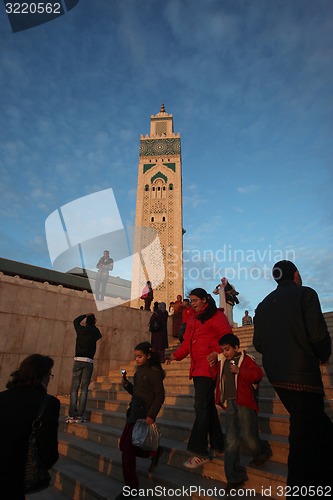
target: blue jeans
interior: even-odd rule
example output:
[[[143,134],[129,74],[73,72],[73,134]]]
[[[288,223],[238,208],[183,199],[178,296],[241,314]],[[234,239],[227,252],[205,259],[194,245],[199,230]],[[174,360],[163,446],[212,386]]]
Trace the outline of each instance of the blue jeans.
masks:
[[[215,381],[208,377],[193,377],[195,392],[195,401],[194,405],[196,417],[190,436],[187,448],[188,450],[201,456],[208,456],[208,438],[209,436],[210,447],[215,450],[220,451],[224,451],[224,443],[222,431],[214,399]]]
[[[263,455],[262,450],[262,445],[259,436],[257,415],[255,410],[242,406],[237,406],[235,399],[228,399],[225,417],[226,427],[226,445],[224,463],[225,461],[225,473],[228,482],[239,482],[244,480],[244,473],[240,468],[240,447],[242,438],[253,457],[256,458]]]
[[[78,361],[74,361],[72,381],[70,397],[70,401],[69,414],[70,417],[83,417],[85,411],[87,400],[88,391],[88,387],[90,382],[93,370],[93,363]],[[81,390],[79,399],[78,403],[78,393],[81,385]]]

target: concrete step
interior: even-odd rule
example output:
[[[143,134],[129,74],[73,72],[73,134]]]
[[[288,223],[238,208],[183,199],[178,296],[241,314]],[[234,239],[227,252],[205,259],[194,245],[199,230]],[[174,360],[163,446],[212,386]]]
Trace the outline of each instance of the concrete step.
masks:
[[[92,468],[76,460],[76,456],[73,452],[71,456],[61,456],[58,461],[52,469],[52,483],[54,487],[62,491],[66,498],[74,500],[107,500],[114,499],[116,495],[122,491],[123,484],[122,479],[117,480],[106,474],[101,465],[100,468]],[[60,452],[63,447],[60,442],[59,446]]]
[[[53,486],[52,485],[53,479],[54,481],[54,475],[52,471],[51,473],[51,486],[45,490],[41,491],[40,492],[28,495],[24,498],[27,500],[67,500],[72,497],[67,496],[64,492],[63,492]],[[2,499],[5,500],[7,499]]]
[[[102,410],[88,410],[87,414],[89,421],[85,424],[65,424],[63,415],[60,421],[59,429],[63,432],[76,435],[83,439],[89,439],[97,442],[106,444],[111,447],[117,447],[118,440],[125,421],[125,417],[124,413],[118,412],[109,412]],[[277,462],[286,464],[288,452],[288,441],[287,437],[288,423],[288,418],[286,415],[282,421],[274,417],[273,421],[264,416],[259,419],[260,437],[266,443],[265,447],[269,449],[272,456],[271,459]],[[157,422],[164,440],[171,441],[175,449],[184,447],[188,440],[192,426],[192,421],[188,420],[182,422],[171,420],[164,418],[158,418]],[[221,418],[221,424],[224,431],[224,418]],[[248,452],[243,446],[243,453]],[[279,432],[274,434],[274,429]]]
[[[165,451],[155,472],[151,475],[147,472],[149,460],[137,458],[137,468],[141,489],[145,487],[174,490],[183,487],[196,489],[193,493],[192,498],[218,498],[224,496],[225,481],[223,459],[222,457],[216,458],[198,469],[190,471],[184,468],[182,464],[188,457],[185,446],[181,449],[175,449],[174,444],[162,438],[161,443]],[[117,481],[122,479],[121,462],[121,455],[119,451],[104,444],[96,443],[80,439],[75,435],[59,433],[60,451],[64,457],[68,457],[89,470],[97,470]],[[286,475],[286,466],[272,462],[264,464],[260,469],[249,466],[250,457],[244,457],[241,465],[245,467],[248,480],[245,485],[247,489],[251,488],[261,494],[263,488],[267,488],[271,485],[275,490],[279,484],[284,486]],[[206,490],[221,490],[222,495],[208,495],[198,491],[199,487]],[[168,498],[174,496],[169,492]]]
[[[177,407],[179,406],[170,407],[164,404],[158,416],[158,423],[163,434],[173,439],[178,439],[185,442],[189,437],[190,430],[194,420],[194,412],[192,407]],[[122,428],[127,407],[127,403],[118,402],[114,403],[110,402],[104,403],[102,401],[101,405],[107,405],[106,409],[95,408],[91,406],[87,409],[86,414],[91,422],[102,423],[115,427]],[[285,436],[289,434],[289,416],[285,414],[278,415],[270,413],[259,413],[258,418],[259,428],[261,432],[277,434]],[[222,425],[224,425],[224,411],[221,409],[219,413]],[[66,415],[68,411],[67,407],[63,404],[62,412]]]
[[[88,398],[88,407],[92,408],[107,409],[115,408],[110,405],[128,405],[132,397],[127,392],[123,391],[109,390],[111,391],[101,390],[90,390]],[[163,407],[166,409],[174,410],[174,406],[179,409],[183,407],[190,408],[194,413],[194,395],[180,395],[169,393],[167,393]],[[260,396],[259,403],[260,411],[267,413],[288,414],[281,401],[277,398]],[[57,396],[64,405],[69,405],[69,396]],[[327,408],[328,412],[333,412],[333,401],[326,401]]]
[[[187,381],[180,377],[171,377],[165,380],[166,395],[194,395],[194,391],[193,382],[188,380]],[[122,388],[120,384],[111,382],[103,381],[105,382],[96,382],[92,384],[92,391],[120,391]],[[268,398],[267,397],[277,398],[276,392],[265,376],[263,380],[260,384],[260,396]],[[327,385],[330,379],[329,375],[323,377],[324,381],[326,378],[326,386],[324,384],[325,396],[328,401],[333,401],[333,385]]]

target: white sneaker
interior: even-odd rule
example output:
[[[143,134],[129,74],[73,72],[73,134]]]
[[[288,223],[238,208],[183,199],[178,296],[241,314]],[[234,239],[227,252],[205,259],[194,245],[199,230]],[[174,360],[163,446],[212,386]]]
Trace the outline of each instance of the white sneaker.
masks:
[[[65,420],[65,423],[70,424],[77,422],[75,421],[77,420],[73,417],[68,416]]]
[[[85,423],[87,422],[87,418],[85,417],[78,417],[75,419],[75,423]]]
[[[196,456],[192,457],[191,457],[183,463],[183,466],[187,468],[191,468],[192,469],[197,468],[201,466],[210,461],[210,458],[208,457],[204,458],[200,457],[194,457]]]

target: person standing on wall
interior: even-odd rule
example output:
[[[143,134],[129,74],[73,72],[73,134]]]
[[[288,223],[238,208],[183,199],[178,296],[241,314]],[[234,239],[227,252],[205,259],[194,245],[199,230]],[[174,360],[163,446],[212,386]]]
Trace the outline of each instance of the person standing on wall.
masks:
[[[93,362],[96,351],[96,346],[97,342],[102,336],[99,329],[96,326],[96,316],[92,313],[77,316],[73,323],[77,335],[72,380],[70,395],[70,401],[69,414],[66,420],[67,424],[78,423],[83,423],[87,421],[85,414],[88,392],[88,388],[93,371]],[[78,399],[78,393],[81,386],[80,396]],[[85,325],[80,324],[85,319]]]
[[[145,303],[144,310],[150,311],[151,309],[151,304],[153,300],[154,296],[151,281],[147,281],[145,286],[142,291],[141,299],[144,300],[144,305]]]
[[[96,265],[97,269],[98,269],[95,287],[95,294],[96,300],[104,301],[107,283],[109,278],[109,271],[113,271],[113,260],[110,256],[108,250],[105,250],[102,257],[99,260]]]
[[[219,308],[224,309],[224,313],[225,313],[228,319],[230,325],[232,328],[234,324],[233,319],[233,309],[234,305],[240,303],[237,297],[238,293],[233,285],[229,283],[226,277],[221,278],[221,284],[218,284],[213,291],[214,295],[219,295]]]

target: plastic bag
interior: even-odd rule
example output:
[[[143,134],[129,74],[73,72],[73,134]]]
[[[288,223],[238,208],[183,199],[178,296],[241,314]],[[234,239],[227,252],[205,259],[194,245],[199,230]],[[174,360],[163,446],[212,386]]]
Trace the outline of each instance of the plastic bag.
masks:
[[[151,424],[147,424],[144,419],[138,419],[135,424],[133,428],[132,435],[132,442],[134,446],[137,446],[144,450],[151,451],[156,451],[158,448],[161,434],[156,423]]]

